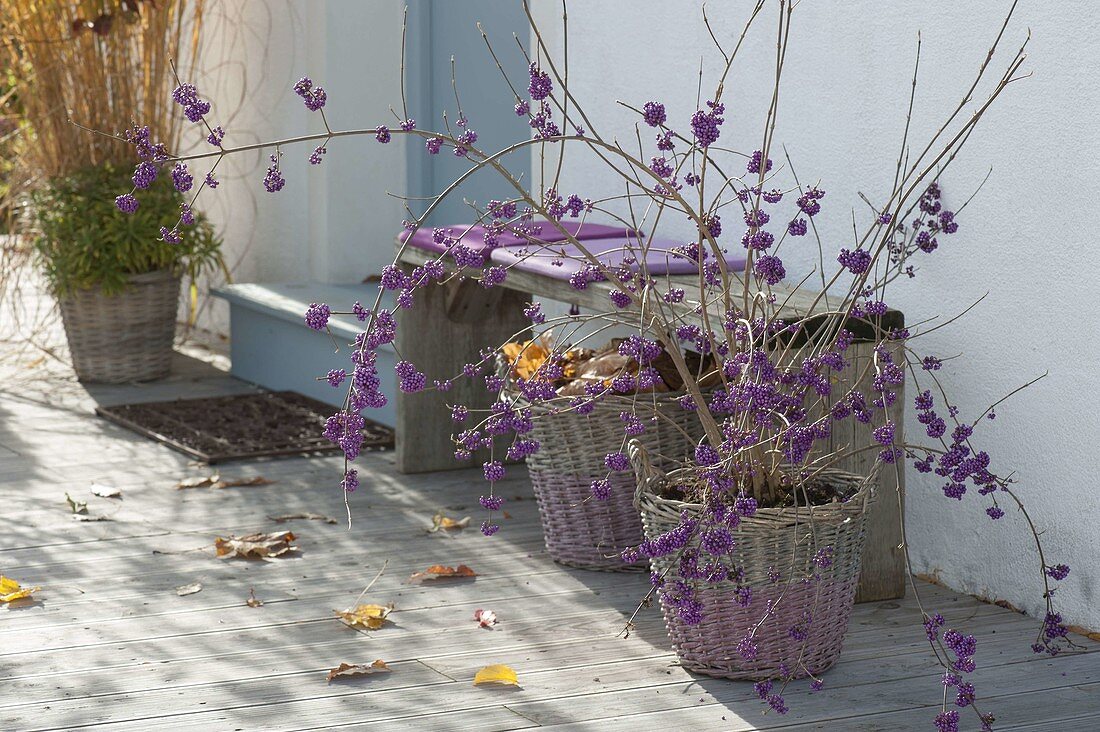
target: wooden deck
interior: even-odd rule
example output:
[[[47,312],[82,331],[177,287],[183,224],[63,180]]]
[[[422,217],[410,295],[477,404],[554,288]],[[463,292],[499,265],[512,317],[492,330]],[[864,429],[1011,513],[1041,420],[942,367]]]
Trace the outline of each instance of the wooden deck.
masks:
[[[748,684],[694,677],[675,665],[656,609],[643,610],[629,638],[615,637],[647,585],[645,576],[571,571],[552,564],[542,549],[535,503],[518,467],[507,487],[509,519],[496,537],[486,540],[475,528],[455,537],[425,533],[436,510],[475,517],[480,478],[473,472],[398,476],[387,453],[364,458],[364,488],[352,498],[354,527],[346,529],[336,458],[252,461],[219,467],[224,477],[264,476],[278,482],[264,487],[175,490],[178,481],[210,470],[91,415],[96,403],[230,392],[247,387],[205,364],[181,357],[176,377],[161,384],[86,390],[60,375],[45,383],[13,378],[9,362],[0,395],[0,573],[43,588],[25,606],[0,609],[0,730],[386,730],[753,730],[930,730],[941,686],[911,599],[858,606],[841,663],[826,675],[826,691],[810,695],[803,683],[788,690],[789,715],[764,715]],[[1100,730],[1100,654],[1037,659],[1029,650],[1036,620],[922,583],[924,603],[978,636],[978,690],[1005,730]],[[215,559],[214,538],[282,528],[298,533],[299,555],[269,562]],[[367,601],[396,604],[392,626],[359,633],[335,620],[332,610],[349,606],[387,561],[387,569],[367,595]],[[436,563],[469,565],[480,574],[475,581],[417,586],[402,584],[410,573]],[[473,688],[475,670],[496,662],[516,668],[522,689]],[[342,662],[368,663],[385,659],[393,673],[326,683],[326,671]],[[67,492],[110,521],[75,522],[64,499]],[[268,516],[311,511],[342,519],[336,526],[309,519],[276,525]],[[493,609],[501,619],[495,630],[480,629],[472,618],[476,608]],[[121,501],[92,497],[92,481],[122,489]],[[202,592],[178,597],[176,587],[200,581]],[[246,607],[250,588],[264,605]],[[963,729],[977,729],[973,716],[964,715]]]

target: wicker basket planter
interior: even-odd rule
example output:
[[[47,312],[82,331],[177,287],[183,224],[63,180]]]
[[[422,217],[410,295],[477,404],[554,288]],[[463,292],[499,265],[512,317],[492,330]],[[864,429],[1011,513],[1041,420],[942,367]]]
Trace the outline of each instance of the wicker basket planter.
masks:
[[[635,546],[643,537],[641,521],[633,500],[636,483],[631,475],[612,473],[609,479],[612,487],[611,496],[606,502],[595,499],[591,492],[591,482],[609,476],[604,463],[607,453],[623,451],[623,424],[619,414],[634,407],[646,425],[646,431],[638,438],[659,461],[683,459],[702,431],[695,413],[683,409],[675,400],[679,394],[643,394],[636,397],[606,397],[586,416],[567,410],[568,400],[562,399],[560,405],[531,404],[514,394],[519,407],[529,407],[536,417],[530,437],[539,441],[541,449],[526,460],[539,508],[547,552],[558,563],[581,568],[611,571],[629,571],[637,568],[624,564],[618,554],[628,546]],[[658,419],[645,419],[656,414]]]
[[[874,496],[866,478],[841,471],[827,471],[820,478],[850,497],[847,501],[818,506],[760,509],[752,518],[743,518],[737,530],[733,562],[745,569],[742,584],[751,588],[751,600],[745,607],[735,601],[735,584],[730,581],[701,585],[696,596],[703,606],[701,623],[688,625],[660,592],[661,604],[671,642],[685,669],[710,676],[743,680],[759,680],[793,675],[796,679],[828,670],[838,659],[855,599],[864,534],[864,515]],[[666,475],[650,464],[644,452],[632,445],[631,456],[638,478],[636,505],[641,514],[647,540],[677,527],[682,512],[699,513],[701,505],[660,497],[661,487],[684,478],[682,470]],[[678,554],[652,559],[650,568],[657,573],[674,573]],[[758,650],[755,660],[746,660],[738,650],[739,642],[750,635]],[[811,563],[816,551],[831,546],[831,564],[822,568]]]
[[[181,276],[165,271],[130,276],[128,288],[118,295],[107,295],[97,288],[83,290],[61,297],[59,304],[74,367],[80,382],[119,383],[163,378],[170,370]]]

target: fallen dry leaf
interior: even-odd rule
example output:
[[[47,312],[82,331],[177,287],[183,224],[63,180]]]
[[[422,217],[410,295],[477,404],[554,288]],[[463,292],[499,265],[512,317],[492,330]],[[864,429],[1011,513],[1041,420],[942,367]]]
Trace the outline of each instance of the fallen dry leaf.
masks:
[[[1068,630],[1077,634],[1082,635],[1094,641],[1100,641],[1100,632],[1094,632],[1080,626],[1068,625]]]
[[[264,558],[277,557],[289,552],[297,551],[297,547],[292,544],[296,537],[292,532],[277,532],[273,533],[257,533],[242,537],[216,538],[215,543],[216,553],[219,558],[231,557]]]
[[[121,498],[122,493],[120,489],[106,485],[93,483],[90,488],[93,495],[104,498]]]
[[[345,623],[352,627],[359,626],[372,630],[376,630],[382,628],[386,621],[387,617],[394,608],[393,604],[384,606],[375,604],[364,604],[342,611],[334,611]]]
[[[477,672],[474,678],[474,685],[490,684],[495,685],[519,686],[518,678],[516,672],[509,666],[502,664],[494,664],[483,668]]]
[[[406,582],[413,583],[422,582],[428,580],[433,580],[453,578],[468,578],[478,576],[471,568],[463,564],[461,564],[456,567],[445,566],[441,565],[433,565],[420,572],[413,573]]]
[[[70,508],[73,514],[87,514],[87,503],[83,501],[78,501],[74,499],[66,492],[65,497],[66,501]]]
[[[460,531],[466,528],[469,524],[471,519],[467,516],[460,520],[456,520],[448,517],[441,513],[436,513],[432,518],[433,525],[428,531],[428,533],[434,533],[440,531]]]
[[[246,601],[246,605],[253,608],[259,607],[263,605],[263,601],[257,598],[254,592],[254,588],[250,588],[250,596]]]
[[[194,582],[189,584],[177,587],[176,592],[178,596],[184,596],[194,594],[199,592],[204,588],[200,582]]]
[[[338,524],[337,519],[324,515],[313,513],[298,513],[279,516],[269,516],[268,519],[278,523],[284,523],[291,520],[301,519],[304,520],[319,520],[329,524]]]
[[[525,342],[511,342],[504,345],[502,351],[512,368],[514,374],[524,379],[530,379],[549,356],[549,351],[541,344],[531,341]]]
[[[379,658],[369,665],[363,665],[343,663],[328,672],[327,680],[330,684],[334,678],[357,675],[366,675],[378,673],[387,673],[393,670]]]
[[[272,484],[276,482],[261,476],[256,476],[251,478],[245,478],[222,480],[217,481],[213,483],[212,487],[218,489],[231,487],[252,486],[260,486]]]
[[[231,487],[252,486],[270,485],[275,482],[260,476],[256,476],[249,478],[223,479],[218,473],[207,476],[194,477],[182,480],[176,485],[177,489],[208,487],[219,489]]]
[[[0,575],[0,602],[7,603],[26,598],[41,588],[39,587],[21,587],[18,581]]]
[[[209,486],[213,485],[221,479],[217,473],[213,475],[188,478],[180,481],[175,487],[179,489],[195,488]]]
[[[496,624],[497,618],[494,612],[490,610],[477,609],[474,613],[474,618],[482,628],[491,628]]]

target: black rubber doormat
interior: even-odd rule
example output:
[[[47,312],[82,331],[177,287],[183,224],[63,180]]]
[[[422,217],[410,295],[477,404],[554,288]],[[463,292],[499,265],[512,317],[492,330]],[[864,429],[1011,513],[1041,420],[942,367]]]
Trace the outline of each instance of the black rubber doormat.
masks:
[[[106,419],[207,463],[268,456],[286,456],[323,452],[339,452],[340,448],[323,437],[322,432],[326,418],[336,411],[335,407],[294,392],[282,391],[218,397],[143,403],[96,408],[96,413]],[[365,419],[363,450],[393,449],[395,433],[389,428]]]

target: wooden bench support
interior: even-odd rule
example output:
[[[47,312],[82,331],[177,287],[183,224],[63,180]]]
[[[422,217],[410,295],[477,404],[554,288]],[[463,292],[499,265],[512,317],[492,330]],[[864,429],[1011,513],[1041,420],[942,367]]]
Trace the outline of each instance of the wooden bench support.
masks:
[[[880,468],[875,482],[876,498],[866,516],[866,533],[856,602],[867,602],[905,597],[906,579],[904,555],[902,548],[901,520],[904,504],[904,462],[899,462],[896,467],[884,464]],[[870,386],[876,372],[868,366],[874,355],[874,343],[857,341],[849,347],[846,355],[850,363],[847,373],[856,374],[867,372],[855,387],[870,401],[876,395]],[[873,444],[872,427],[849,418],[833,425],[830,448],[840,450]],[[878,450],[865,450],[840,462],[835,467],[865,476],[873,469],[878,454]],[[896,441],[903,442],[905,394],[903,388],[897,390],[897,400],[888,408],[888,416],[896,426]],[[887,346],[896,363],[905,363],[902,342],[893,342]],[[852,387],[851,383],[840,383],[839,386],[844,394]]]
[[[484,289],[477,282],[453,281],[442,287],[427,287],[417,291],[413,308],[398,310],[397,350],[401,358],[410,361],[432,380],[460,376],[465,363],[478,361],[481,349],[496,347],[511,339],[529,337],[530,323],[522,313],[530,295],[499,287]],[[462,404],[474,409],[486,409],[494,398],[485,388],[483,378],[474,379],[457,378],[449,392],[429,391],[412,394],[397,392],[396,468],[403,473],[416,473],[469,467],[470,463],[455,461],[451,434],[463,428],[451,421],[448,404]],[[402,264],[406,272],[411,272],[412,265]],[[475,464],[486,458],[479,455]]]

